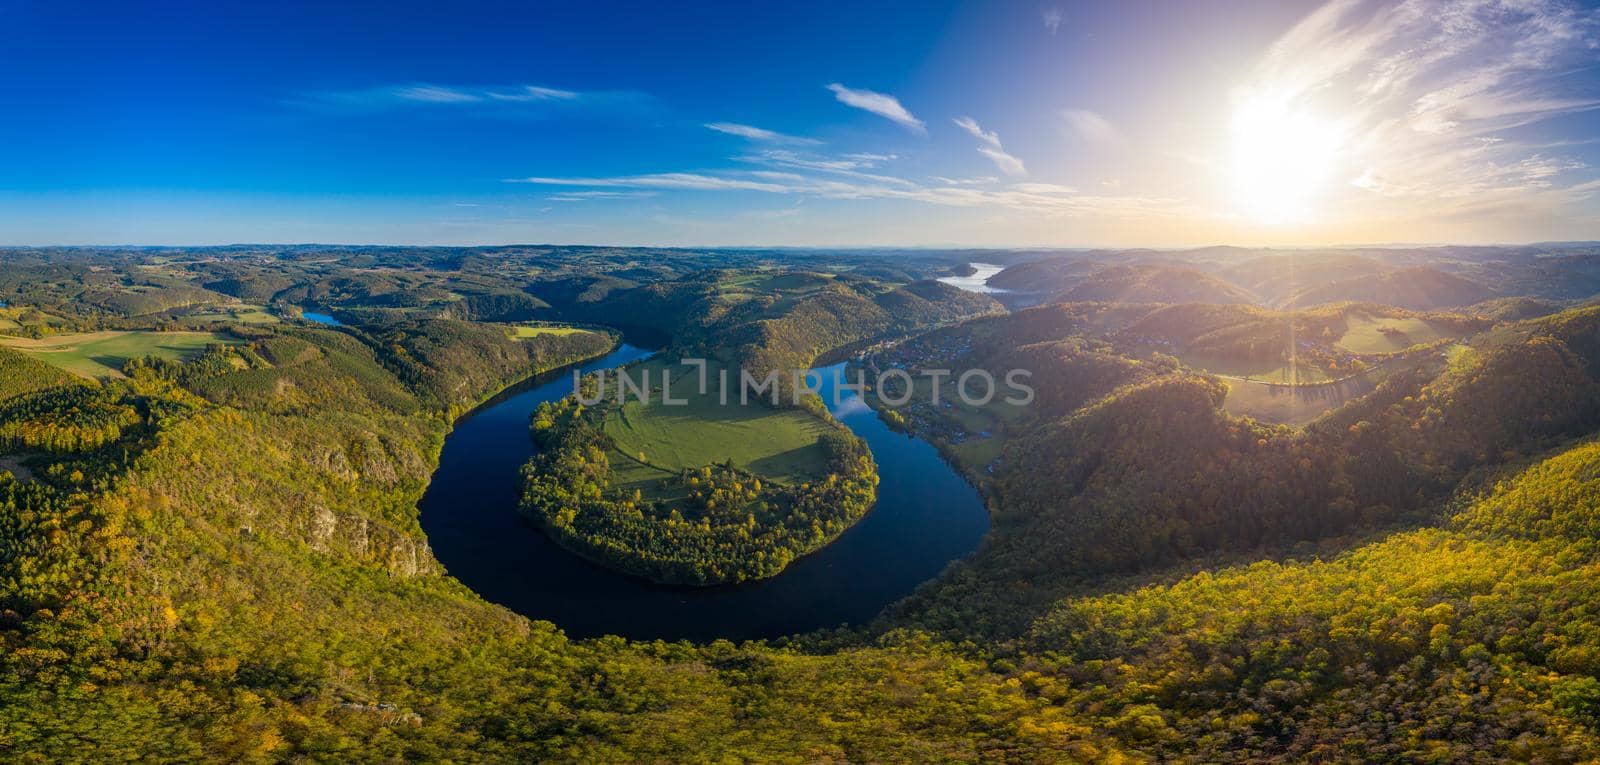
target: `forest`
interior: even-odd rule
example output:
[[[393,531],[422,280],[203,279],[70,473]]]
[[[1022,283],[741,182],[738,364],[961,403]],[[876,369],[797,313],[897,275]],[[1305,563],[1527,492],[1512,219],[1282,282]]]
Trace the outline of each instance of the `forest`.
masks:
[[[562,545],[600,563],[659,582],[699,585],[744,581],[776,575],[797,558],[825,546],[866,513],[874,501],[877,478],[870,452],[862,441],[837,422],[817,439],[825,464],[818,480],[784,484],[726,463],[680,468],[678,473],[659,480],[650,497],[618,485],[610,459],[628,460],[599,428],[596,419],[606,417],[607,406],[584,407],[571,398],[554,405],[542,404],[530,428],[541,451],[524,467],[523,511],[542,525]]]
[[[1332,283],[1421,267],[1495,288],[1490,299],[1449,279],[1407,295],[1313,293],[1274,277],[1275,251],[998,252],[694,251],[612,248],[388,248],[43,249],[0,252],[0,294],[19,340],[98,332],[210,331],[217,341],[181,353],[103,358],[97,377],[68,371],[52,353],[0,346],[0,746],[6,761],[1002,761],[1594,761],[1600,738],[1600,310],[1580,297],[1593,249],[1572,245],[1536,252],[1521,248],[1299,254],[1298,283],[1314,267]],[[558,624],[527,619],[474,594],[434,559],[416,509],[454,422],[519,379],[597,356],[653,328],[653,347],[735,363],[794,369],[837,357],[867,367],[1031,368],[1038,399],[1023,410],[936,408],[923,388],[891,416],[936,445],[979,486],[992,524],[982,547],[867,623],[743,643],[569,638]],[[542,408],[527,432],[541,447],[522,475],[529,520],[589,558],[662,581],[696,584],[768,577],[871,511],[876,464],[859,439],[811,409],[790,413],[816,421],[823,473],[806,481],[775,480],[738,461],[681,464],[647,453],[659,476],[617,488],[624,465],[606,409],[566,399]],[[1229,359],[1282,361],[1289,353],[1379,369],[1371,388],[1299,423],[1267,422],[1228,409]],[[970,261],[1006,263],[1042,288],[1027,295],[960,293],[936,280]],[[1169,293],[1173,305],[1116,290],[1166,289],[1170,269],[1204,272],[1213,294]],[[340,327],[297,319],[301,306],[331,310]],[[1131,267],[1068,294],[1104,262]],[[518,333],[532,319],[573,331]]]

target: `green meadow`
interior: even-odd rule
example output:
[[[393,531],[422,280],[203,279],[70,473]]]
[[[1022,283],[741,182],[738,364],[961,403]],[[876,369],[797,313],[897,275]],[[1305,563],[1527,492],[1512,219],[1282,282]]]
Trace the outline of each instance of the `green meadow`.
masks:
[[[617,454],[611,455],[618,486],[650,492],[658,481],[685,468],[695,468],[731,460],[736,466],[772,480],[797,483],[826,475],[825,455],[817,439],[832,427],[804,410],[773,408],[752,396],[748,404],[739,404],[736,371],[730,370],[728,404],[720,403],[717,365],[709,368],[706,394],[700,395],[696,367],[653,361],[627,368],[635,382],[648,373],[651,389],[648,402],[635,401],[630,388],[628,403],[611,411],[601,429],[615,441]],[[670,373],[672,399],[686,399],[685,405],[665,405],[661,397],[662,371]],[[607,377],[607,394],[615,396],[615,377]]]
[[[1278,384],[1299,385],[1322,383],[1331,380],[1327,371],[1315,365],[1283,360],[1255,360],[1230,358],[1205,354],[1180,354],[1180,360],[1189,366],[1214,374]]]
[[[514,325],[509,328],[512,338],[525,339],[543,336],[563,336],[583,333],[589,331],[580,328],[567,326],[527,325]]]
[[[1001,455],[1007,439],[1008,425],[1020,423],[1028,413],[1028,407],[1009,403],[1005,399],[1016,394],[1002,384],[998,386],[992,399],[985,405],[963,400],[956,379],[941,380],[939,397],[941,410],[959,423],[963,434],[944,433],[948,451],[964,468],[974,475],[979,475]],[[931,401],[933,380],[915,375],[912,379],[913,401]],[[973,397],[980,397],[985,391],[984,386],[973,381],[968,388]],[[888,407],[874,391],[875,407]]]
[[[121,368],[127,360],[152,356],[176,360],[196,356],[212,343],[234,343],[238,342],[213,332],[101,331],[97,332],[56,335],[40,339],[0,337],[0,343],[23,352],[73,374],[88,378],[121,377]]]
[[[1337,347],[1358,354],[1382,354],[1399,352],[1415,345],[1432,342],[1446,336],[1428,321],[1420,318],[1376,317],[1360,312],[1351,312],[1346,319],[1347,331],[1336,342]]]
[[[275,323],[280,320],[261,305],[245,304],[206,307],[186,315],[184,318],[202,321],[233,322],[248,324],[266,324]]]

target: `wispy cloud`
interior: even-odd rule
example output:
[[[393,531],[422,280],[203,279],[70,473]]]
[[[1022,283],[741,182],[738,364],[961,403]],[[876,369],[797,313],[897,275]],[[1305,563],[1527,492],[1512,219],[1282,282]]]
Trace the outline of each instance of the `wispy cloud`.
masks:
[[[414,85],[398,87],[380,92],[365,91],[360,94],[369,97],[377,96],[396,100],[438,104],[467,103],[481,100],[480,96],[464,91],[450,88],[428,85]],[[348,96],[354,94],[342,94]]]
[[[884,117],[920,134],[926,134],[926,125],[905,109],[895,97],[867,90],[852,89],[837,82],[826,86],[835,96],[839,102]]]
[[[1199,214],[1192,206],[1170,198],[1080,194],[1067,187],[1049,184],[1019,184],[1004,190],[954,184],[930,186],[903,179],[885,182],[825,178],[807,174],[769,171],[750,171],[738,173],[669,173],[606,177],[535,177],[511,179],[507,182],[560,186],[727,192],[751,192],[846,200],[875,199],[904,200],[949,207],[992,208],[1051,217],[1074,216],[1101,216],[1151,219],[1174,219]]]
[[[577,91],[530,84],[495,86],[444,85],[428,83],[410,83],[352,90],[316,92],[304,95],[297,103],[318,106],[365,110],[393,109],[404,107],[507,107],[539,104],[554,105],[614,105],[647,100],[644,94],[627,91]]]
[[[1519,129],[1561,115],[1600,108],[1600,90],[1593,77],[1570,77],[1571,72],[1593,66],[1600,37],[1600,11],[1560,0],[1407,0],[1389,5],[1368,0],[1335,0],[1316,10],[1279,39],[1259,62],[1251,80],[1235,93],[1236,104],[1266,104],[1299,118],[1324,120],[1341,137],[1336,159],[1349,188],[1367,194],[1372,205],[1361,209],[1361,196],[1349,199],[1352,215],[1371,209],[1404,209],[1415,215],[1447,215],[1494,200],[1528,197],[1543,204],[1558,203],[1596,176],[1592,168],[1522,139]]]
[[[815,139],[793,136],[762,128],[742,124],[725,122],[706,123],[704,127],[714,131],[743,138],[754,141],[783,144],[802,144],[813,145],[822,143]]]
[[[489,90],[485,92],[486,96],[492,100],[522,102],[548,100],[578,100],[583,94],[573,91],[530,85],[524,85],[519,88],[508,91]]]
[[[654,174],[613,177],[532,177],[507,179],[507,182],[546,185],[589,187],[609,187],[717,191],[737,190],[776,193],[789,193],[791,189],[781,184],[756,180],[714,176],[695,173],[659,173]]]
[[[1068,109],[1061,112],[1062,119],[1077,137],[1089,143],[1104,145],[1116,143],[1121,140],[1121,133],[1109,120],[1094,111],[1082,109]]]
[[[899,178],[865,171],[876,168],[883,163],[895,159],[894,155],[869,154],[863,153],[847,154],[840,157],[815,156],[782,149],[772,149],[744,155],[734,158],[743,162],[768,165],[796,170],[819,171],[884,183],[905,184],[909,182]]]
[[[1011,188],[1023,192],[1035,194],[1074,194],[1079,192],[1076,188],[1068,186],[1048,183],[1027,182],[1013,184]]]
[[[1041,19],[1045,28],[1048,30],[1051,35],[1055,35],[1065,18],[1064,11],[1058,7],[1052,6],[1041,9]]]
[[[1014,176],[1027,175],[1023,161],[1004,151],[997,132],[985,131],[972,117],[962,116],[952,120],[955,124],[981,141],[978,151],[992,161],[1003,174]]]
[[[544,198],[551,201],[566,202],[581,202],[599,200],[632,199],[653,197],[657,193],[652,191],[611,191],[591,190],[589,191],[561,192],[548,195]]]

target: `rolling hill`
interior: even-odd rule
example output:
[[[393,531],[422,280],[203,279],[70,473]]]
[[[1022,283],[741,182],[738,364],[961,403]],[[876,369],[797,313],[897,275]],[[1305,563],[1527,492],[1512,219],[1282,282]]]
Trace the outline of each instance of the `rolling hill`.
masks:
[[[1290,295],[1285,302],[1286,308],[1304,308],[1322,304],[1349,301],[1374,303],[1416,310],[1425,310],[1472,305],[1498,296],[1490,288],[1431,266],[1417,266],[1374,275],[1361,276],[1303,289]]]
[[[1094,301],[1099,302],[1189,303],[1249,304],[1256,302],[1256,298],[1248,290],[1196,269],[1174,266],[1145,265],[1141,266],[1113,266],[1097,271],[1056,295],[1054,299],[1070,302]]]

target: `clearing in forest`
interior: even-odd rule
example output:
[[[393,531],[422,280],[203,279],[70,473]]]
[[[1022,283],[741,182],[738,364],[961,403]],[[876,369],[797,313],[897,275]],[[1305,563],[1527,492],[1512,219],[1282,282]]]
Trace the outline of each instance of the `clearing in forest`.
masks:
[[[638,381],[648,372],[651,391],[648,403],[637,401],[630,390],[627,404],[608,413],[602,430],[615,441],[617,454],[610,455],[618,487],[640,489],[648,494],[660,480],[685,468],[697,468],[731,459],[735,466],[769,479],[787,482],[814,480],[826,474],[825,453],[817,440],[833,426],[801,409],[772,407],[752,394],[748,404],[739,404],[737,370],[730,370],[728,404],[720,402],[717,364],[709,366],[706,394],[700,395],[697,368],[653,360],[626,368],[632,380]],[[665,405],[661,399],[662,370],[670,372],[672,399],[687,399],[687,405]],[[607,392],[614,397],[615,377],[607,375]]]
[[[1424,318],[1377,317],[1361,312],[1350,312],[1346,318],[1347,331],[1335,343],[1337,347],[1356,354],[1380,354],[1395,353],[1419,344],[1429,343],[1446,336]]]
[[[582,333],[589,331],[580,328],[567,326],[553,326],[541,325],[537,326],[525,325],[515,325],[510,328],[511,336],[518,339],[527,339],[545,335],[562,336]]]
[[[149,356],[178,360],[185,359],[200,354],[208,345],[216,343],[233,344],[239,341],[211,332],[100,331],[96,332],[57,335],[36,339],[0,336],[0,344],[16,349],[73,374],[88,378],[122,377],[121,368],[127,360]]]

